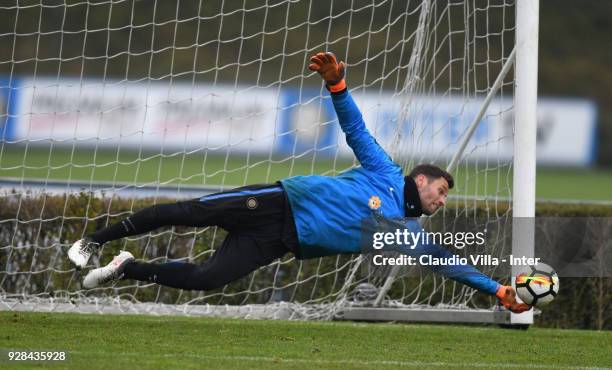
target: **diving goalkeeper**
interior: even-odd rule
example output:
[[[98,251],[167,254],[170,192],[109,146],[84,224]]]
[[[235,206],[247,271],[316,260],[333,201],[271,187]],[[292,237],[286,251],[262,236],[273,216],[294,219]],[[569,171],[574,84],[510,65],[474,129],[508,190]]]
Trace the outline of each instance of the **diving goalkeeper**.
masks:
[[[74,243],[68,252],[69,259],[79,268],[85,267],[90,258],[104,243],[126,237],[145,233],[163,226],[219,226],[228,232],[220,248],[208,259],[200,264],[181,262],[151,263],[136,261],[131,253],[122,250],[107,266],[91,270],[84,278],[83,287],[92,288],[119,279],[132,279],[188,290],[212,290],[223,286],[289,253],[303,259],[346,253],[361,253],[360,243],[362,220],[369,218],[375,212],[387,219],[406,219],[405,226],[412,230],[417,224],[415,218],[423,214],[430,215],[445,204],[448,192],[453,186],[453,179],[450,174],[436,166],[427,164],[416,166],[407,177],[367,130],[361,114],[347,89],[344,77],[345,63],[337,61],[332,53],[318,53],[311,58],[310,70],[318,72],[327,85],[342,130],[348,143],[361,165],[335,177],[317,176],[295,176],[269,185],[252,185],[177,203],[155,205],[144,209],[118,223],[97,231]],[[510,286],[503,286],[469,265],[433,266],[434,271],[486,293],[497,296],[503,305],[514,312],[520,312],[530,309],[527,305],[516,301],[514,289]],[[404,253],[429,254],[438,258],[451,257],[452,253],[438,245],[424,244]]]

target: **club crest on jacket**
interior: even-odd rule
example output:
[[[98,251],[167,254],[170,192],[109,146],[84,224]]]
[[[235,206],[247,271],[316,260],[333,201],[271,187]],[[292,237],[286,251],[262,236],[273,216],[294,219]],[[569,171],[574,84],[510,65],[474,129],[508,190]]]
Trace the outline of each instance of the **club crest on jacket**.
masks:
[[[379,197],[377,196],[371,196],[369,200],[368,201],[368,205],[370,209],[375,210],[379,209],[381,205],[381,201]]]

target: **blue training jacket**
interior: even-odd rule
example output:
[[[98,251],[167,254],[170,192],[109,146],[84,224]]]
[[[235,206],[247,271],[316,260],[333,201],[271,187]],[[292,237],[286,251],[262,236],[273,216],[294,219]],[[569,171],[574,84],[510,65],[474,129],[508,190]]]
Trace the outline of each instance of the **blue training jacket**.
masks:
[[[299,243],[298,258],[311,258],[346,253],[361,253],[361,233],[362,221],[371,217],[373,208],[387,219],[404,218],[404,176],[401,167],[396,164],[376,141],[367,129],[360,112],[347,90],[332,94],[332,100],[342,130],[346,135],[347,142],[360,162],[361,166],[342,173],[335,177],[313,175],[292,177],[280,181],[286,192],[293,212]],[[456,266],[438,266],[433,270],[484,292],[495,294],[500,285],[470,265],[458,265]],[[449,250],[435,245],[421,245],[408,253],[432,254],[438,256],[453,256]],[[412,230],[416,226],[409,221],[406,227]]]

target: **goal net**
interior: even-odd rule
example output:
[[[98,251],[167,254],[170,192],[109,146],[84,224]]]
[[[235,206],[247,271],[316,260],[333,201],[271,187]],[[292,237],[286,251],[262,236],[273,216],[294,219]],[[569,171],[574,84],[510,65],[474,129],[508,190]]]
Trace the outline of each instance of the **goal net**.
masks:
[[[417,1],[336,0],[327,2],[274,0],[240,1],[167,0],[153,1],[11,1],[0,6],[0,106],[0,308],[58,311],[197,314],[305,319],[345,317],[349,307],[432,309],[490,309],[495,302],[462,285],[425,271],[408,268],[371,272],[360,256],[346,255],[301,261],[289,255],[219,290],[199,292],[178,290],[130,280],[91,290],[82,289],[82,274],[71,267],[65,254],[71,243],[148,205],[195,197],[248,184],[273,182],[289,176],[315,174],[332,176],[358,165],[341,134],[328,94],[317,75],[307,70],[309,56],[320,51],[332,51],[347,64],[347,82],[370,131],[406,172],[417,163],[435,163],[446,168],[459,152],[452,169],[457,182],[449,206],[426,222],[434,230],[455,230],[459,217],[475,228],[497,230],[489,233],[485,253],[507,254],[511,237],[505,227],[511,213],[514,105],[514,73],[512,68],[494,91],[494,86],[515,45],[515,3],[507,0]],[[136,258],[157,263],[172,260],[199,263],[210,257],[226,233],[218,228],[168,227],[143,235],[108,243],[87,268],[107,263],[121,248],[132,252]],[[481,269],[487,274],[500,279],[495,267]],[[480,113],[474,131],[467,130]],[[493,91],[493,98],[485,105],[485,97]]]

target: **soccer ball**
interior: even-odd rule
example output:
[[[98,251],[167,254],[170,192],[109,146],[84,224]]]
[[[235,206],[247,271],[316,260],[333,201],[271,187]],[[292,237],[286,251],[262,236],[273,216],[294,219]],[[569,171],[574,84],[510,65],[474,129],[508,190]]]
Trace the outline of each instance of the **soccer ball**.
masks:
[[[555,298],[559,290],[559,277],[552,267],[543,263],[539,263],[535,266],[529,266],[531,272],[519,274],[516,278],[515,284],[517,293],[521,300],[527,304],[533,306],[540,307],[549,303]]]

